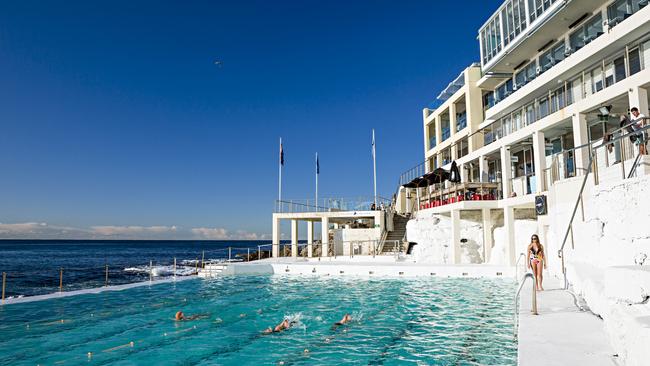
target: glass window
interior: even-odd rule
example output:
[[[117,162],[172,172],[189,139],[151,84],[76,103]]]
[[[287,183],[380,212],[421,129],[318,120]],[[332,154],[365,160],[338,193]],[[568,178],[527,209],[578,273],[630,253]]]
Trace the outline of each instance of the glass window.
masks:
[[[535,4],[535,0],[528,0],[528,5],[530,14],[529,14],[531,23],[532,22],[536,19],[536,14],[535,10],[536,8]]]
[[[642,56],[642,61],[643,69],[647,69],[650,68],[650,40],[645,42],[642,46],[642,51],[643,49]]]
[[[625,61],[624,57],[622,56],[618,58],[613,61],[614,66],[615,78],[615,82],[618,82],[626,78]]]
[[[608,13],[609,23],[615,25],[627,18],[632,12],[631,5],[628,0],[618,0],[608,7]]]
[[[502,125],[500,120],[494,123],[494,136],[495,140],[497,140],[503,137],[503,130]]]
[[[585,26],[585,42],[589,42],[594,39],[603,34],[603,29],[602,16],[599,12],[598,14],[590,19]]]
[[[628,57],[629,69],[630,75],[633,75],[640,71],[641,71],[641,63],[640,52],[639,48],[635,48],[628,53]]]
[[[510,41],[514,39],[515,35],[514,17],[513,12],[513,6],[512,2],[508,2],[506,6],[506,26],[508,27],[504,27],[504,34],[506,34],[506,39],[504,39],[504,44],[506,44],[506,41]],[[506,32],[507,29],[507,34]]]
[[[524,0],[520,0],[518,1],[519,15],[519,23],[521,27],[521,29],[519,29],[519,33],[520,32],[526,29],[527,25],[527,18],[525,12],[525,5]]]
[[[592,85],[592,92],[595,93],[602,90],[604,86],[603,83],[603,74],[601,66],[596,68],[591,71]]]
[[[548,97],[544,97],[539,100],[538,109],[538,115],[539,119],[541,119],[549,115],[549,99]]]
[[[530,103],[532,104],[527,105],[525,109],[526,113],[526,125],[529,125],[535,122],[535,112],[534,103]]]
[[[594,92],[592,84],[592,72],[587,72],[584,77],[583,84],[584,97],[590,96]]]
[[[525,69],[521,71],[520,71],[516,74],[515,75],[515,84],[517,87],[517,88],[521,87],[526,84],[526,73]]]
[[[583,96],[582,87],[582,82],[581,77],[577,77],[570,82],[571,86],[570,97],[571,104],[572,104],[581,100],[582,100]]]
[[[504,132],[504,136],[505,134],[506,136],[513,132],[511,123],[512,121],[511,117],[509,116],[505,117],[504,117],[502,121],[503,121],[504,129],[503,127]]]
[[[522,116],[522,112],[520,111],[513,113],[513,131],[515,131],[521,129],[523,126]]]
[[[537,66],[535,62],[530,62],[526,67],[526,77],[528,82],[529,82],[536,78],[537,74],[536,72],[536,68]]]
[[[557,89],[551,94],[551,98],[550,105],[551,113],[553,113],[559,110],[564,107],[564,87]]]
[[[606,87],[608,87],[614,84],[614,63],[610,63],[606,65],[605,70],[605,81]]]
[[[494,92],[490,91],[491,92],[486,93],[483,97],[484,108],[487,109],[491,108],[495,104],[494,99]]]
[[[581,28],[576,31],[570,35],[569,40],[570,45],[571,49],[575,51],[583,47],[584,45],[584,30]]]

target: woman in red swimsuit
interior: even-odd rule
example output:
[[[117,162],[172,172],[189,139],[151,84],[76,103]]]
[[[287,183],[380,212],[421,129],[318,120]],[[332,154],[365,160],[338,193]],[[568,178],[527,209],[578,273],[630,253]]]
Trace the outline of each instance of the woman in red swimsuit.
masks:
[[[531,242],[528,247],[527,252],[529,260],[528,259],[527,265],[528,269],[532,269],[532,271],[536,279],[536,286],[538,291],[543,291],[542,282],[543,278],[542,273],[543,272],[542,265],[545,270],[547,267],[547,263],[544,251],[543,245],[539,242],[539,238],[536,234],[531,237]]]

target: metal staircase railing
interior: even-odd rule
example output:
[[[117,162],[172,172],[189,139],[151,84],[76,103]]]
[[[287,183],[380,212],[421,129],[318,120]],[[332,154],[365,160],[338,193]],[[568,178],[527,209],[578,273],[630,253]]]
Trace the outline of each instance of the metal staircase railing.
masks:
[[[650,125],[644,127],[630,132],[626,130],[631,124],[619,128],[615,131],[625,131],[628,133],[620,133],[620,135],[594,147],[589,146],[592,144],[586,144],[572,149],[575,151],[582,148],[589,148],[589,162],[585,171],[584,177],[573,210],[560,248],[558,251],[558,256],[561,260],[561,267],[564,280],[564,289],[568,290],[568,282],[566,274],[566,270],[564,254],[564,249],[567,241],[573,230],[572,226],[574,221],[575,216],[582,200],[582,196],[590,173],[594,170],[596,164],[595,160],[596,150],[615,144],[620,141],[631,136],[641,136],[641,143],[645,144],[649,140],[645,136],[650,130]],[[636,158],[631,170],[627,178],[629,178],[635,173],[640,161],[641,154],[639,153]],[[595,184],[599,182],[597,170],[594,175]],[[620,163],[624,164],[623,158]],[[624,179],[627,176],[623,174]],[[645,121],[649,121],[646,117]],[[622,170],[624,167],[622,164]]]

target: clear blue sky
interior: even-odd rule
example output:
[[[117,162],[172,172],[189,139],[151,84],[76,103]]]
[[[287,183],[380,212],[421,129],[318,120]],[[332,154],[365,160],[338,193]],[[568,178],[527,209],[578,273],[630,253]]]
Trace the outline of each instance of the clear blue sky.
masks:
[[[41,2],[3,1],[0,10],[0,237],[117,237],[214,238],[259,237],[270,233],[273,202],[277,195],[278,137],[283,136],[286,161],[283,196],[288,199],[314,196],[314,152],[320,152],[320,197],[372,195],[371,128],[376,128],[379,193],[390,197],[401,172],[423,160],[422,110],[464,67],[479,59],[477,31],[501,1],[467,0],[460,9],[458,1],[304,1],[286,2],[264,1],[182,1]],[[212,63],[216,58],[223,62],[221,69]]]

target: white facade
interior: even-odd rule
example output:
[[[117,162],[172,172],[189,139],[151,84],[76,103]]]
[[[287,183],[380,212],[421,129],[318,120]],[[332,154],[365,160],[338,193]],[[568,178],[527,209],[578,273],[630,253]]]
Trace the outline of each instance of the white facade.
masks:
[[[548,195],[552,187],[566,180],[579,179],[591,168],[594,172],[596,184],[623,177],[629,170],[639,150],[628,141],[622,141],[612,149],[592,149],[603,142],[603,137],[619,127],[619,117],[626,116],[631,119],[630,110],[635,107],[648,117],[648,89],[650,85],[650,7],[637,0],[593,1],[506,0],[479,31],[482,74],[474,83],[472,73],[478,68],[472,67],[465,71],[467,83],[433,112],[424,110],[425,154],[424,173],[453,160],[459,165],[464,185],[424,185],[403,192],[400,197],[412,211],[446,213],[457,211],[495,209],[503,215],[503,223],[484,229],[496,247],[504,248],[509,263],[514,264],[520,246],[515,237],[515,219],[521,210],[534,208],[535,196]],[[478,126],[468,123],[467,131],[458,131],[447,138],[441,138],[442,129],[449,128],[454,131],[453,121],[447,122],[445,116],[455,116],[454,106],[458,100],[475,100],[481,95],[480,108],[467,108],[467,120],[478,121]],[[537,231],[544,240],[552,220],[544,214],[538,220]],[[575,191],[566,196],[571,205],[575,203]],[[596,160],[589,167],[589,158],[592,150]],[[468,140],[466,150],[458,141]]]

